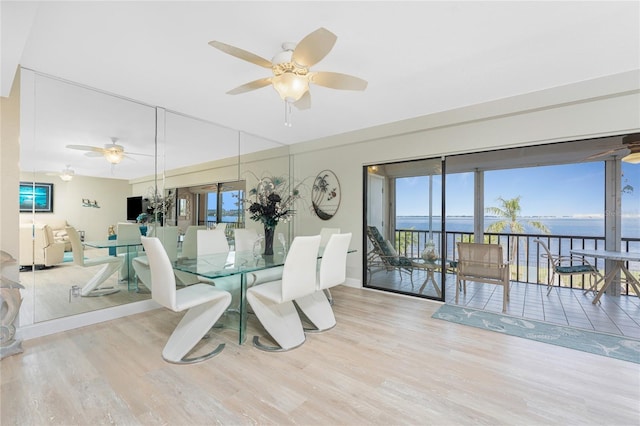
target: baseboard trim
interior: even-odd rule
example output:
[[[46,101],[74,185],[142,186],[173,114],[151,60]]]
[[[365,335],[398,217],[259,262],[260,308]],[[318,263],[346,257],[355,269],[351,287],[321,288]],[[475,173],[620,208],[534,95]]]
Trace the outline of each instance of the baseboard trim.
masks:
[[[71,316],[61,318],[28,325],[18,328],[16,332],[16,340],[28,340],[74,329],[140,313],[160,308],[161,306],[152,300],[147,300],[135,302],[113,307]]]

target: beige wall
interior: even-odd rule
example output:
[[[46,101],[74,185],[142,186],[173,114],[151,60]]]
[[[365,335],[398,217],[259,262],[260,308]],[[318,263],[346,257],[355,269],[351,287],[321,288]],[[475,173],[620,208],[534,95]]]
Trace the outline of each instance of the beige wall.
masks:
[[[20,123],[20,73],[18,69],[9,98],[0,97],[0,226],[0,250],[4,251],[17,260],[19,256],[18,239],[18,219],[17,214],[19,201],[19,178],[18,174]],[[9,266],[5,264],[1,272],[3,276],[13,281],[19,282],[17,264]]]
[[[86,241],[106,239],[109,226],[117,223],[126,221],[126,198],[131,195],[131,186],[127,180],[96,178],[76,175],[70,182],[63,182],[58,176],[49,176],[45,174],[21,173],[21,180],[54,184],[54,213],[20,213],[20,223],[28,223],[33,219],[40,223],[46,223],[52,219],[64,219],[72,226],[79,230],[85,231],[85,237]],[[97,202],[100,208],[84,207],[82,202],[83,198]]]

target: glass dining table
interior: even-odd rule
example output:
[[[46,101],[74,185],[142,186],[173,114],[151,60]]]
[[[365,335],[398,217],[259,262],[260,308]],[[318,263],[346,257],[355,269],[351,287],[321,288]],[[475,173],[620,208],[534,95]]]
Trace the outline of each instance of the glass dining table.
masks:
[[[134,290],[138,291],[136,275],[131,270],[131,264],[130,260],[137,255],[138,251],[142,246],[140,239],[130,240],[115,240],[102,240],[83,242],[82,245],[89,247],[103,249],[107,249],[126,248],[126,257],[129,261],[126,264],[126,269],[127,275],[126,279],[128,291]]]
[[[226,253],[205,255],[194,258],[181,258],[173,263],[175,269],[213,280],[225,277],[237,276],[239,291],[239,320],[237,325],[239,334],[238,341],[241,346],[246,341],[247,314],[247,306],[246,295],[248,275],[255,272],[283,266],[287,254],[283,252],[277,252],[272,255],[255,255],[253,251],[243,251],[239,252],[231,251]]]

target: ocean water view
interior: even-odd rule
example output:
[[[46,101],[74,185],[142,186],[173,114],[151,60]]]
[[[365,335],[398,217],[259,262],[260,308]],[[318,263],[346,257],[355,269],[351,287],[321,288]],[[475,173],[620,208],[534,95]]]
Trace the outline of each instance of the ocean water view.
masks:
[[[526,221],[535,221],[540,222],[549,228],[551,235],[597,237],[604,237],[604,218],[545,217],[523,217],[518,219],[525,226],[525,233],[537,234],[542,233]],[[429,221],[427,216],[398,216],[396,220],[396,229],[403,230],[429,230]],[[473,232],[473,216],[447,216],[446,221],[446,232]],[[640,218],[634,217],[622,217],[622,237],[627,238],[640,238]],[[441,216],[434,216],[432,220],[432,231],[441,231]],[[491,224],[502,219],[485,215],[485,229]]]

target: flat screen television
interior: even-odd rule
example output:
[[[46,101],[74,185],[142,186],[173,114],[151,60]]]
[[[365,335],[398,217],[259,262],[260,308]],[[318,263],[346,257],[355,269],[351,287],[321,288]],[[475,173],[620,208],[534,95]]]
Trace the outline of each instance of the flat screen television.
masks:
[[[127,197],[127,221],[135,221],[139,215],[143,212],[143,196],[137,196],[133,197]]]

